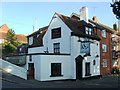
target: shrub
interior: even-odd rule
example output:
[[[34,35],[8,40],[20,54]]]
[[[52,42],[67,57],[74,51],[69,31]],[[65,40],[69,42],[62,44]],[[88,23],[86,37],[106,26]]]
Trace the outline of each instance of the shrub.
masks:
[[[115,67],[113,67],[112,70],[112,72],[110,73],[115,74],[120,74],[119,68]]]

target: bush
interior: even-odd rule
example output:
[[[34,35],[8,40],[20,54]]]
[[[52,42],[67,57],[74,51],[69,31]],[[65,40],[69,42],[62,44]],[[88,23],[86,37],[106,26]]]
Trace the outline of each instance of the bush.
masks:
[[[110,73],[115,74],[120,74],[119,68],[115,67],[113,67],[112,70],[112,72]]]
[[[15,46],[11,44],[7,44],[3,43],[2,46],[2,55],[3,57],[9,55],[11,55],[13,53],[15,53],[13,52],[17,49],[16,48]]]

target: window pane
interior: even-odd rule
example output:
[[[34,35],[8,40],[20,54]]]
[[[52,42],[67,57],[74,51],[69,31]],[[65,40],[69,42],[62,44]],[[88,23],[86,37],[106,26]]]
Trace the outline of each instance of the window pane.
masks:
[[[107,46],[104,44],[102,44],[102,50],[103,52],[107,52]]]
[[[102,37],[106,38],[106,30],[102,30]]]
[[[61,27],[57,28],[55,28],[51,30],[51,38],[53,39],[57,38],[61,38]]]
[[[51,63],[51,76],[60,76],[61,74],[61,63]]]
[[[53,46],[54,50],[53,48],[54,52],[55,53],[60,53],[60,43],[54,43]]]
[[[107,60],[105,59],[103,59],[103,67],[107,67]]]

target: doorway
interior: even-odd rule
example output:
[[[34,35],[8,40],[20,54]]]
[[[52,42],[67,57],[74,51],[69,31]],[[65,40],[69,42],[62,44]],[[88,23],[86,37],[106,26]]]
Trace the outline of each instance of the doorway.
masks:
[[[28,79],[34,79],[34,63],[28,63]]]
[[[82,79],[82,68],[83,64],[82,66],[83,58],[80,54],[76,59],[76,79]]]
[[[91,75],[90,72],[90,62],[86,62],[88,63],[85,63],[85,76],[90,76]]]

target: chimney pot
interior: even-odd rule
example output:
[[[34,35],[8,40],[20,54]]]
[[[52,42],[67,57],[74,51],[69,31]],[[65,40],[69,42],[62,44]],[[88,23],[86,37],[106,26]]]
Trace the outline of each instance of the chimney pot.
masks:
[[[93,21],[96,22],[98,21],[96,16],[93,16]]]

